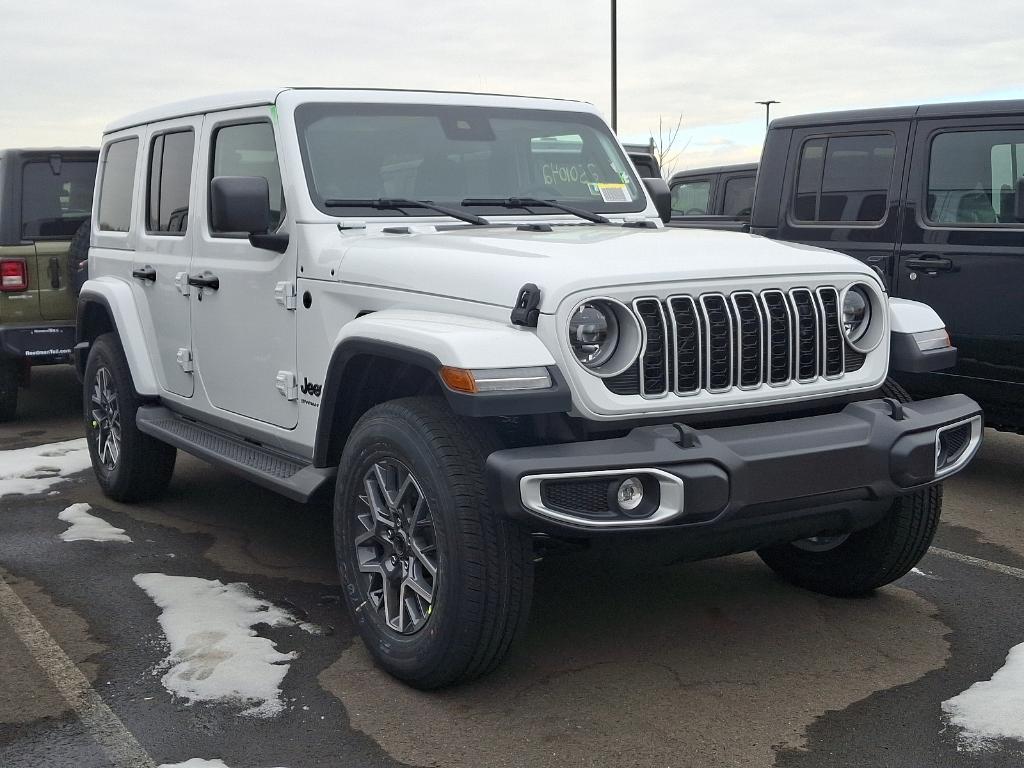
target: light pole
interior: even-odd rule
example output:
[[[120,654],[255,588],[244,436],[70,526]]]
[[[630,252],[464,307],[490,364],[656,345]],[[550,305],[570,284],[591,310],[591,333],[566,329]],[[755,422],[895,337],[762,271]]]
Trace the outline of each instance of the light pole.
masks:
[[[611,0],[611,125],[613,132],[617,132],[617,4],[616,0]]]
[[[771,105],[781,103],[781,102],[774,100],[764,100],[754,102],[765,106],[766,114],[766,121],[765,123],[767,132],[770,122],[770,111]]]

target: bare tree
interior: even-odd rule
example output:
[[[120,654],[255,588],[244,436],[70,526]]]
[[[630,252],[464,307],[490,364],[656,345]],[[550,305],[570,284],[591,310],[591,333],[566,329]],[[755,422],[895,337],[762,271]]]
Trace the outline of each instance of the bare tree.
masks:
[[[680,155],[684,152],[690,143],[689,138],[679,150],[675,148],[682,128],[683,114],[679,113],[674,125],[670,123],[666,125],[663,117],[659,115],[657,138],[654,138],[654,131],[650,140],[652,152],[661,168],[663,177],[668,179],[674,171]]]

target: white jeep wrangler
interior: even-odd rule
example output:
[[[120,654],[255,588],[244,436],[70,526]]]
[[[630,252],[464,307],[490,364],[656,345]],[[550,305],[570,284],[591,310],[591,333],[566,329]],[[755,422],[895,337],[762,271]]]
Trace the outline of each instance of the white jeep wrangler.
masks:
[[[349,612],[371,653],[387,671],[417,687],[432,689],[492,670],[526,624],[536,538],[618,537],[675,544],[682,559],[756,550],[771,568],[798,585],[831,595],[860,595],[902,576],[925,554],[940,516],[940,480],[965,466],[981,442],[979,406],[960,395],[912,403],[887,377],[889,371],[945,368],[956,358],[940,319],[925,305],[889,300],[875,272],[847,256],[745,235],[663,227],[668,190],[660,180],[640,179],[595,109],[577,102],[474,94],[356,90],[285,89],[210,98],[154,109],[113,123],[105,133],[94,207],[88,281],[81,292],[77,331],[87,433],[97,479],[108,496],[123,502],[155,497],[168,486],[178,447],[299,501],[333,489],[337,560]]]

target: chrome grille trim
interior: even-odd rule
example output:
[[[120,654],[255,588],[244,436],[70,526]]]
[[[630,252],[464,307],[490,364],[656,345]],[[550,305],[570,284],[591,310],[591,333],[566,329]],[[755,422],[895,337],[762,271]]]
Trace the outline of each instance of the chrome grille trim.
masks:
[[[761,298],[766,320],[766,346],[767,352],[766,359],[765,380],[768,385],[775,387],[784,386],[792,381],[794,366],[794,347],[793,314],[785,293],[778,289],[769,289],[761,292]],[[785,375],[778,379],[773,378],[775,355],[772,340],[776,329],[774,325],[775,321],[772,315],[772,307],[770,303],[770,297],[777,297],[780,303],[775,306],[781,306],[785,316],[781,321],[782,325],[780,329],[786,338],[786,346],[782,366],[785,371]]]
[[[794,363],[794,378],[801,383],[813,382],[820,375],[822,352],[822,343],[820,330],[821,320],[818,309],[813,293],[808,288],[795,288],[788,291],[793,310],[793,322],[795,358]],[[812,322],[810,327],[813,332],[813,338],[810,342],[808,351],[813,355],[813,361],[811,365],[812,374],[808,376],[802,376],[804,344],[801,338],[803,328],[808,319]],[[806,300],[806,306],[810,307],[813,318],[807,318],[801,314],[798,296],[804,296]]]
[[[663,399],[670,394],[679,397],[785,387],[790,385],[837,380],[860,369],[862,364],[851,363],[852,353],[847,347],[843,331],[839,290],[833,285],[669,295],[665,298],[641,295],[628,303],[638,320],[642,334],[641,351],[628,369],[634,381],[606,387],[615,395],[626,397],[639,395],[648,400]]]
[[[640,393],[644,398],[651,399],[666,397],[671,387],[670,378],[670,372],[668,368],[669,350],[668,328],[662,301],[655,297],[643,297],[635,299],[632,303],[633,309],[639,319],[643,337],[642,347],[639,356],[639,369]],[[645,369],[648,364],[648,350],[651,342],[650,335],[652,329],[648,327],[647,321],[640,307],[646,304],[652,304],[657,310],[657,317],[660,322],[659,332],[662,349],[660,367],[664,381],[663,387],[653,392],[648,391],[648,383]]]
[[[669,318],[671,322],[671,340],[673,366],[673,390],[677,395],[684,396],[696,395],[703,389],[702,342],[702,331],[701,314],[693,297],[689,296],[671,296],[667,300]],[[694,370],[692,376],[694,387],[683,388],[680,383],[681,377],[680,347],[682,343],[678,321],[679,307],[685,306],[691,315],[695,329],[692,335],[693,346],[692,363]]]
[[[702,354],[705,365],[705,389],[711,393],[727,392],[732,388],[735,375],[735,347],[733,340],[735,333],[733,318],[729,302],[723,293],[708,293],[700,296],[700,303],[703,316],[705,347]],[[708,306],[709,301],[721,302],[720,309],[723,310],[728,327],[724,345],[727,356],[727,383],[723,386],[716,387],[712,385],[712,378],[715,374],[712,356],[716,351],[712,346],[712,338],[714,322],[711,317],[712,310]]]

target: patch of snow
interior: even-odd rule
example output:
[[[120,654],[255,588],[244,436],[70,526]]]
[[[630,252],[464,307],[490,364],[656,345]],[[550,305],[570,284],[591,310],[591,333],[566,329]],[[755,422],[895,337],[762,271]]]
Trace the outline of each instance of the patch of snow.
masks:
[[[69,475],[85,470],[91,466],[86,438],[0,452],[0,496],[38,494],[48,490]]]
[[[65,541],[74,541],[85,540],[102,542],[106,541],[131,542],[131,538],[122,529],[112,526],[102,519],[88,513],[90,505],[86,503],[76,503],[68,507],[59,514],[58,518],[65,522],[71,523],[71,527],[60,534],[60,538]]]
[[[1024,741],[1024,642],[1010,650],[1003,667],[995,672],[990,680],[977,682],[962,693],[942,703],[942,708],[953,725],[962,729],[958,737],[963,747],[971,751],[981,751],[994,746],[997,739],[1015,739]]]
[[[916,567],[911,570],[912,574],[920,576],[927,579],[936,580],[942,580],[942,578],[933,574],[924,571]]]
[[[279,714],[283,708],[280,686],[296,653],[280,653],[270,639],[258,636],[253,627],[260,624],[275,627],[297,626],[310,633],[319,627],[301,622],[289,612],[255,596],[246,584],[154,573],[135,575],[134,580],[162,610],[159,621],[170,647],[170,654],[163,664],[168,668],[161,681],[168,691],[193,703],[199,701],[232,702],[248,706],[242,714],[267,718]]]
[[[213,759],[193,758],[184,762],[171,764],[167,763],[162,764],[157,768],[229,768],[221,759]]]

